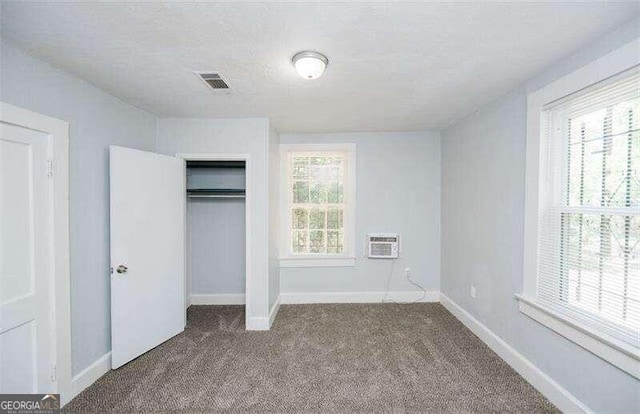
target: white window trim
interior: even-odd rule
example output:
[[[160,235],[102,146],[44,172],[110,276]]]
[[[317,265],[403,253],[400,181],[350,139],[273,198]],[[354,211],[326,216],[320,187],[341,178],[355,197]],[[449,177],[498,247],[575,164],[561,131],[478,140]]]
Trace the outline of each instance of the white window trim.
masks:
[[[521,295],[515,295],[519,300],[519,311],[528,316],[604,359],[635,377],[640,379],[640,351],[633,346],[601,332],[596,331],[585,324],[552,310]]]
[[[516,295],[519,301],[520,311],[619,368],[640,379],[640,350],[634,346],[623,343],[598,330],[575,321],[544,306],[537,299],[537,262],[538,220],[540,208],[540,151],[541,117],[544,106],[636,66],[640,65],[640,57],[637,52],[640,48],[640,38],[620,48],[528,95],[527,102],[527,137],[525,191],[525,202],[523,291],[521,295]]]
[[[280,267],[338,267],[355,266],[355,230],[356,188],[356,145],[348,143],[338,143],[334,144],[280,144],[280,163],[281,189],[280,193],[281,223]],[[291,219],[289,209],[290,201],[289,182],[288,153],[293,152],[344,152],[348,153],[345,188],[345,198],[346,202],[344,222],[344,234],[345,250],[343,254],[303,255],[294,255],[290,253],[291,249],[289,243]]]

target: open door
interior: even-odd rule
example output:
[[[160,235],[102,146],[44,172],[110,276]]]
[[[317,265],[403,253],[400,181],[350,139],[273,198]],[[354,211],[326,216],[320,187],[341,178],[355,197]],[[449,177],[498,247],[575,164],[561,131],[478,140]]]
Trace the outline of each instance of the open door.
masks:
[[[110,155],[111,290],[112,369],[121,366],[183,331],[186,322],[185,301],[185,173],[184,160],[148,152],[114,146],[110,146]]]

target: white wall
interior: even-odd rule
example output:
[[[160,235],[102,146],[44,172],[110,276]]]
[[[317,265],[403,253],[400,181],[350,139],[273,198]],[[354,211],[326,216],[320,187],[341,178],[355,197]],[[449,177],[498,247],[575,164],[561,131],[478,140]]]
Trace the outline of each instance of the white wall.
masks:
[[[526,97],[528,93],[568,73],[640,35],[640,20],[636,20],[555,65],[497,101],[444,131],[442,143],[442,292],[471,314],[595,412],[637,412],[640,407],[640,383],[634,378],[520,313],[514,295],[522,291],[525,150],[526,138]],[[471,284],[477,288],[476,298],[472,299],[469,293]]]
[[[0,85],[0,100],[9,103],[69,122],[70,190],[70,249],[72,348],[72,373],[77,374],[100,357],[110,351],[109,209],[108,156],[108,146],[113,144],[146,150],[154,150],[156,119],[153,115],[129,105],[83,81],[31,57],[6,43],[1,43]]]
[[[282,144],[309,143],[356,143],[356,267],[318,268],[281,268],[281,293],[342,292],[368,292],[385,291],[393,265],[393,277],[389,287],[391,291],[410,291],[416,289],[404,279],[404,267],[412,268],[412,277],[426,289],[432,291],[439,291],[440,275],[440,136],[438,132],[420,132],[374,133],[357,133],[281,135]],[[399,260],[373,260],[364,258],[365,235],[370,232],[398,232],[401,236],[401,256]]]
[[[269,131],[268,147],[269,179],[269,309],[272,309],[280,294],[279,241],[279,216],[280,208],[279,204],[280,200],[279,195],[280,188],[279,159],[280,152],[279,148],[280,142],[280,136],[277,130],[271,125]]]
[[[246,208],[252,212],[252,220],[247,223],[251,231],[250,249],[251,263],[249,271],[251,275],[247,285],[248,300],[250,304],[248,308],[248,316],[252,318],[264,318],[268,316],[269,302],[269,192],[268,155],[269,121],[265,118],[227,119],[174,119],[159,119],[157,136],[158,152],[173,156],[178,153],[246,153],[250,155],[247,172],[252,188],[246,201]]]

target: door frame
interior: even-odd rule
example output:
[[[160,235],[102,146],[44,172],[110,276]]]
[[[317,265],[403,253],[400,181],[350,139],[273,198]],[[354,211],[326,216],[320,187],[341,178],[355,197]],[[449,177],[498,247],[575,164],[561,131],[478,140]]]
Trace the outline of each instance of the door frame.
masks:
[[[245,161],[245,302],[245,319],[249,320],[249,312],[251,300],[250,291],[252,269],[251,262],[251,219],[253,214],[251,206],[252,189],[251,176],[251,167],[250,155],[246,153],[178,153],[174,156],[185,160],[185,173],[186,171],[186,161]],[[187,296],[185,304],[187,308],[191,305],[190,298],[191,293],[189,288],[191,276],[189,266],[189,254],[188,232],[189,228],[188,223],[185,223],[185,242],[186,256],[185,265],[186,267],[185,290]],[[185,220],[187,219],[188,213],[186,204],[187,200],[185,196]]]
[[[72,381],[71,360],[70,284],[69,245],[69,197],[68,134],[69,126],[67,122],[12,105],[0,101],[0,121],[47,134],[51,140],[49,159],[52,163],[51,168],[52,176],[52,189],[49,206],[52,212],[52,236],[50,242],[53,254],[51,271],[53,291],[51,292],[52,298],[52,356],[55,369],[51,374],[55,376],[53,393],[59,393],[61,397],[61,406],[67,403],[71,397],[71,385]]]

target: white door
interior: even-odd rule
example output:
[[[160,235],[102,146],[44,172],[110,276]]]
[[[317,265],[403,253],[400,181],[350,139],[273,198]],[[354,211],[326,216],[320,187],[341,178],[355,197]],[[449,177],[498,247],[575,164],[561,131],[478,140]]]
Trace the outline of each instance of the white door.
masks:
[[[185,167],[184,160],[148,152],[114,146],[110,147],[110,172],[111,264],[112,268],[111,283],[112,369],[117,368],[183,331],[186,322],[184,285],[185,281]]]
[[[0,393],[49,393],[55,390],[52,374],[52,364],[54,360],[53,337],[53,312],[51,308],[53,295],[52,236],[52,217],[51,182],[48,176],[47,160],[49,152],[50,138],[47,134],[9,124],[0,123]]]

